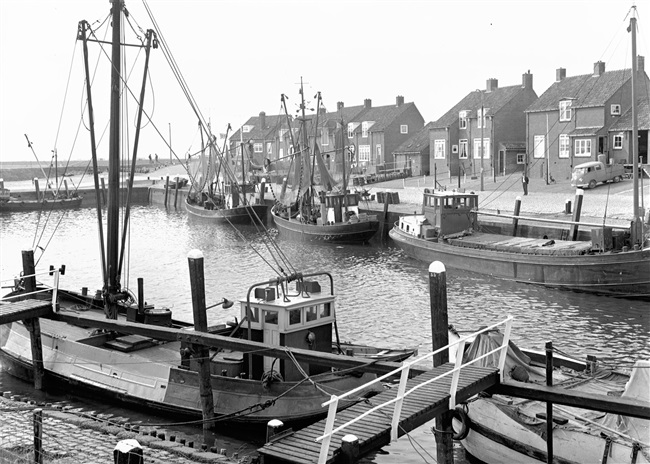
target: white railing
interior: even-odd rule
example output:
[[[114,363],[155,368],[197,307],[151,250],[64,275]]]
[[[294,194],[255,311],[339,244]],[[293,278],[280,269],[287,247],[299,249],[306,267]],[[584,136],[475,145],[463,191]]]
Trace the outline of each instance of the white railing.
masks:
[[[0,297],[0,302],[6,302],[18,299],[23,299],[28,296],[51,292],[52,296],[51,302],[53,311],[57,312],[57,302],[59,285],[59,281],[61,270],[59,269],[51,269],[47,271],[28,275],[19,276],[19,278],[7,279],[0,281],[1,288],[7,288],[6,283],[13,283],[15,288],[17,281],[38,276],[48,275],[53,277],[53,282],[51,286],[47,286],[41,282],[37,282],[36,286],[41,285],[43,288],[30,292],[24,292],[13,295]]]
[[[391,441],[398,438],[398,425],[404,398],[421,388],[437,381],[444,377],[453,374],[450,390],[449,410],[456,406],[456,394],[461,369],[500,351],[499,364],[498,366],[502,382],[504,377],[504,369],[513,319],[512,315],[508,316],[505,320],[463,337],[448,345],[410,361],[403,363],[401,367],[391,372],[376,378],[364,385],[344,393],[338,396],[332,395],[330,400],[322,404],[322,406],[329,406],[324,433],[314,440],[318,442],[322,440],[318,464],[326,462],[332,436],[347,427],[378,410],[395,403],[391,424]],[[357,417],[334,429],[333,429],[339,401],[344,398],[357,394],[374,384],[396,375],[401,372],[400,381],[396,397],[384,403],[378,405],[366,411]],[[454,369],[417,385],[406,392],[406,385],[411,367],[457,344],[458,346]],[[505,332],[501,346],[463,364],[462,359],[466,341],[478,335],[489,331],[505,323]]]

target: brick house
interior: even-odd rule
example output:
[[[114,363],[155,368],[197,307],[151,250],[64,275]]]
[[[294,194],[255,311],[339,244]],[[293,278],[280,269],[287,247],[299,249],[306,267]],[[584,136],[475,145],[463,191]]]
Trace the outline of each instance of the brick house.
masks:
[[[464,175],[478,176],[483,168],[484,175],[501,175],[523,170],[524,156],[515,150],[500,149],[495,154],[495,147],[500,147],[504,144],[520,143],[525,141],[526,131],[524,110],[538,97],[533,88],[533,75],[529,72],[522,74],[522,84],[498,88],[498,80],[493,78],[487,79],[485,90],[473,90],[433,124],[430,131],[430,160],[431,170],[435,168],[438,174],[451,176]],[[483,157],[481,158],[480,147],[483,146]]]
[[[584,162],[598,160],[598,155],[605,155],[608,162],[617,163],[631,163],[629,150],[623,148],[631,130],[615,125],[631,108],[631,69],[605,71],[605,62],[599,61],[594,64],[594,73],[566,78],[566,71],[563,67],[556,70],[556,81],[526,110],[527,124],[527,136],[528,170],[530,178],[544,178],[547,182],[570,179],[573,167]],[[647,98],[650,82],[644,68],[644,57],[638,57],[638,99]],[[647,131],[645,131],[645,145],[647,148]]]
[[[429,158],[430,152],[430,146],[429,133],[432,123],[430,122],[400,145],[393,153],[393,156],[396,168],[403,170],[414,176],[428,175],[430,172]]]

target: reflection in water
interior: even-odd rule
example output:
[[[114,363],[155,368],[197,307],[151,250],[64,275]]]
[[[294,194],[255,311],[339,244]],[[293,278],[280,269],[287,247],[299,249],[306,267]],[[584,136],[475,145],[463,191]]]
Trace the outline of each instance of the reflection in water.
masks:
[[[627,364],[638,358],[650,358],[650,327],[646,303],[557,290],[496,280],[483,275],[449,270],[447,277],[449,320],[459,331],[472,330],[502,320],[509,314],[514,316],[513,341],[529,348],[542,349],[548,340],[563,351],[583,356],[593,354],[606,361]],[[145,297],[148,303],[171,308],[176,318],[192,321],[192,310],[187,255],[192,248],[202,250],[205,260],[206,299],[209,305],[223,298],[244,299],[250,285],[275,277],[271,268],[263,261],[271,258],[262,241],[263,233],[251,226],[240,228],[239,233],[227,226],[217,226],[190,219],[184,212],[171,212],[155,207],[135,207],[132,211],[132,227],[129,234],[130,250],[126,258],[130,271],[123,284],[136,290],[138,277],[144,277]],[[305,273],[321,270],[330,271],[334,275],[339,331],[342,340],[381,346],[402,347],[419,347],[421,354],[431,350],[430,314],[427,264],[411,259],[392,246],[337,246],[289,242],[279,237],[277,242],[295,269]],[[101,287],[101,278],[97,228],[94,209],[82,209],[74,211],[53,213],[39,244],[47,250],[36,255],[41,270],[50,265],[66,264],[66,274],[62,279],[62,286],[76,288],[88,286],[91,292]],[[33,234],[40,219],[36,213],[0,215],[2,235],[0,273],[1,279],[12,278],[21,268],[21,250],[29,248],[42,236]],[[209,312],[210,324],[239,314],[236,305],[227,310],[220,308]],[[51,232],[58,225],[54,239],[46,246]],[[59,224],[60,214],[68,214]]]

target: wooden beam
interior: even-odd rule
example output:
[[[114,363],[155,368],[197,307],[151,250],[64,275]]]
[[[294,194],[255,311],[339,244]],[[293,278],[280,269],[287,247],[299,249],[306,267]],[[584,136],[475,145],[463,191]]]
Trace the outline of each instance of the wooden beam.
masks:
[[[627,398],[617,397],[577,391],[567,390],[556,386],[552,387],[534,384],[511,381],[507,381],[488,389],[488,392],[493,394],[508,395],[528,399],[542,401],[549,401],[553,403],[584,409],[613,413],[650,420],[650,405],[644,402]]]

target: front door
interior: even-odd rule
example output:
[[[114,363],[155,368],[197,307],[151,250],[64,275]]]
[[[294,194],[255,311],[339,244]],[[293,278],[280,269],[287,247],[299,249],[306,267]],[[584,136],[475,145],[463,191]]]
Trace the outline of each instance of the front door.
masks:
[[[278,319],[278,311],[263,310],[263,343],[275,346],[280,346],[280,339]],[[274,358],[264,356],[264,368],[265,372],[272,369]],[[280,370],[279,361],[276,362],[275,369],[279,372]]]

